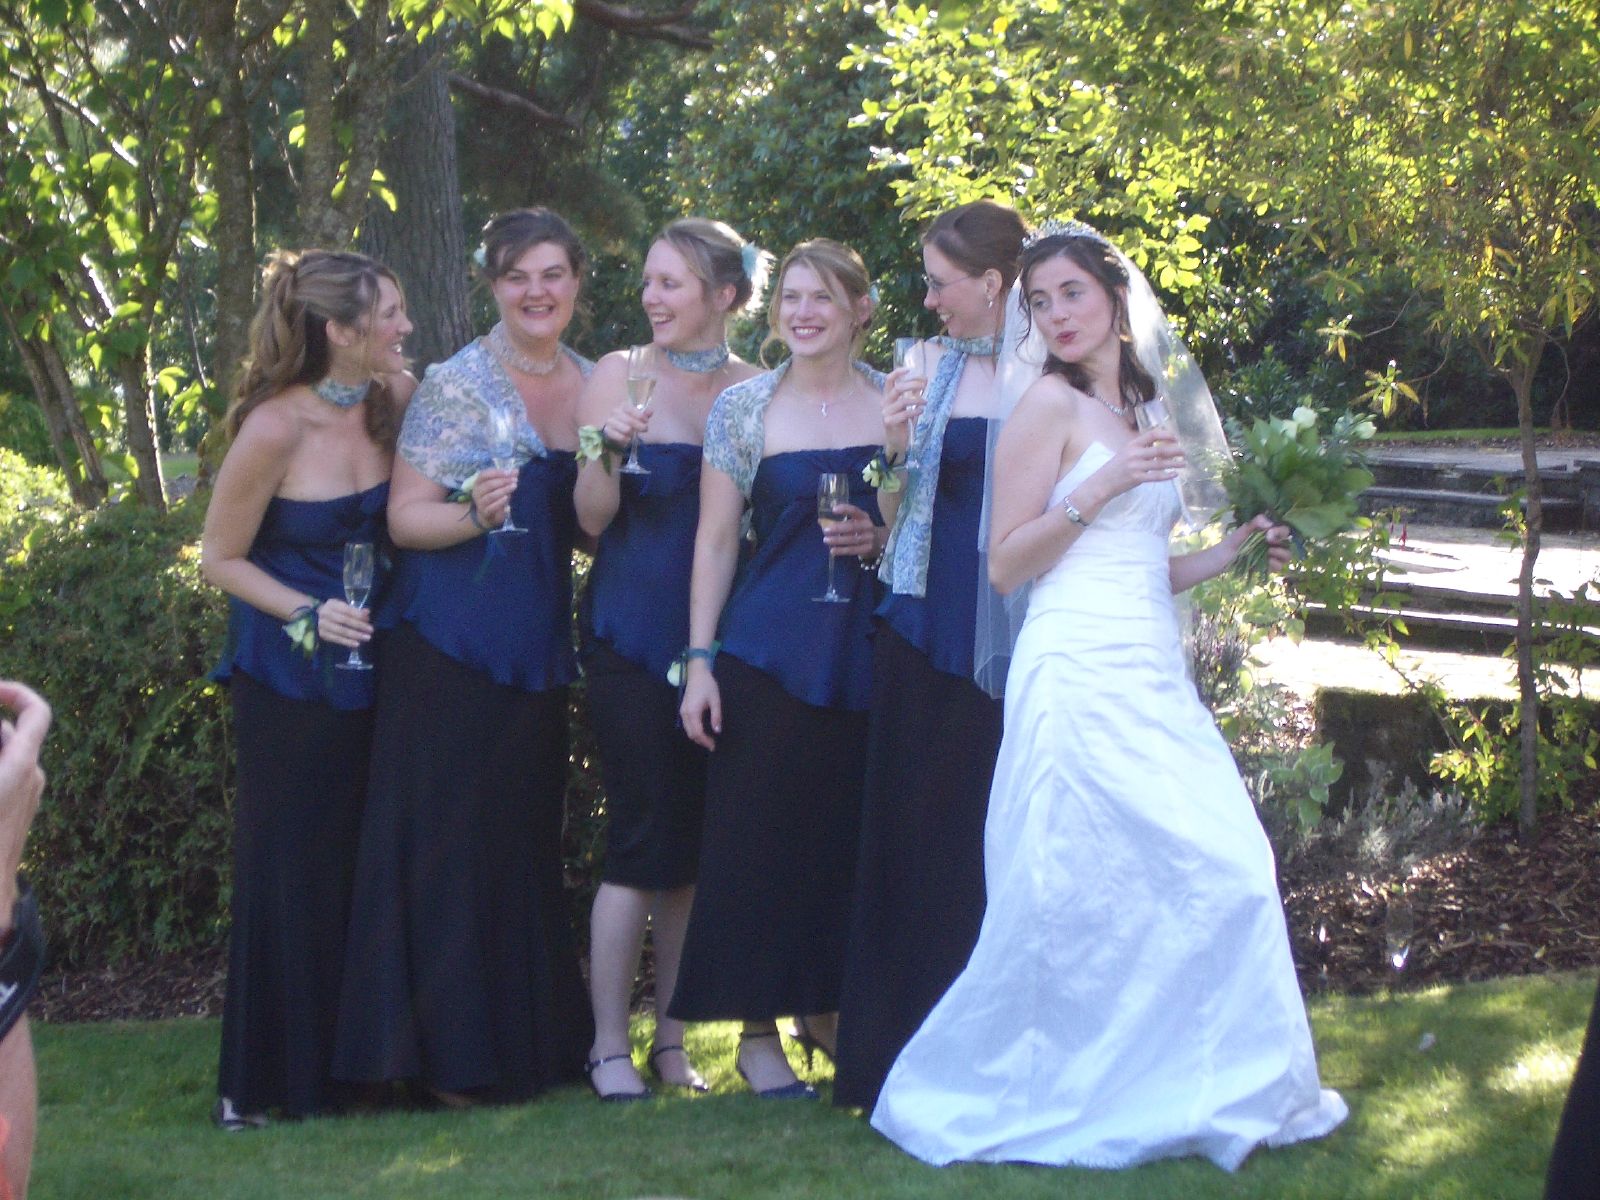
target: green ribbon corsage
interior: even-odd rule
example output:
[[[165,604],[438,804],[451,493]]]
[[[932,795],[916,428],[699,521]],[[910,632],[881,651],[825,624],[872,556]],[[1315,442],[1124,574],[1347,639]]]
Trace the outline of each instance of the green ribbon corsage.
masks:
[[[581,463],[599,462],[608,474],[611,473],[613,457],[621,454],[605,437],[601,426],[586,425],[579,428],[577,457]]]
[[[862,477],[865,482],[876,490],[892,493],[899,492],[904,486],[904,479],[895,472],[904,465],[892,462],[881,448],[864,467],[862,471]]]
[[[282,629],[296,647],[308,657],[313,656],[318,643],[317,616],[319,605],[303,605],[294,611],[289,621],[282,625]]]

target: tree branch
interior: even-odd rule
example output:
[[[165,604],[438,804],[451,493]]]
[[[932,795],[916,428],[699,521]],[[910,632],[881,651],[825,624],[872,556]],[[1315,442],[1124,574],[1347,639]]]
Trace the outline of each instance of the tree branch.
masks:
[[[450,72],[447,77],[450,87],[454,90],[495,105],[519,112],[542,126],[576,133],[579,129],[578,123],[569,117],[552,112],[521,95],[483,84],[457,72]]]
[[[693,49],[710,50],[713,44],[710,35],[678,23],[693,16],[698,4],[690,1],[675,11],[664,13],[648,13],[599,0],[576,0],[574,7],[577,14],[606,28],[632,36],[652,40],[660,40]]]

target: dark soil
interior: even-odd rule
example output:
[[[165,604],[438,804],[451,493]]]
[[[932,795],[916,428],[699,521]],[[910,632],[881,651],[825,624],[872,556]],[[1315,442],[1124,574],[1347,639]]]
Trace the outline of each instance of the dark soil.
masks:
[[[1513,825],[1499,826],[1477,834],[1468,844],[1380,873],[1330,872],[1330,864],[1308,853],[1282,865],[1280,877],[1295,958],[1304,990],[1361,993],[1381,988],[1411,988],[1444,982],[1587,968],[1600,965],[1600,810],[1592,783],[1578,812],[1546,816],[1529,845],[1519,843]],[[197,955],[173,956],[119,968],[48,974],[30,1012],[39,1020],[50,1022],[213,1016],[220,1014],[227,955],[221,947]],[[1404,970],[1397,972],[1388,961],[1386,921],[1391,895],[1403,895],[1413,911],[1413,929]]]

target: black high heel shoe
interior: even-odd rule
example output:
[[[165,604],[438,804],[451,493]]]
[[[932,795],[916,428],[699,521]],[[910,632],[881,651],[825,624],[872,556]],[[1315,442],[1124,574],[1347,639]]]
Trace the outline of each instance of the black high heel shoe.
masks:
[[[815,1053],[820,1052],[831,1066],[835,1064],[834,1054],[821,1040],[812,1034],[804,1017],[800,1017],[795,1020],[790,1032],[791,1039],[805,1054],[806,1068],[809,1072],[813,1067],[813,1058]]]
[[[623,1103],[651,1099],[653,1094],[647,1087],[639,1091],[602,1093],[593,1075],[600,1067],[613,1062],[625,1060],[631,1061],[631,1053],[622,1053],[584,1062],[584,1069],[591,1089],[599,1100],[604,1103]]]
[[[706,1093],[710,1090],[709,1086],[694,1068],[681,1044],[671,1044],[653,1048],[647,1056],[647,1064],[650,1072],[654,1078],[666,1086],[679,1087],[699,1093]],[[687,1081],[680,1083],[667,1080],[661,1071],[657,1061],[658,1057],[675,1051],[684,1054],[688,1077]]]
[[[736,1052],[735,1068],[757,1098],[771,1100],[786,1100],[817,1099],[817,1093],[809,1084],[797,1079],[790,1083],[763,1090],[756,1089],[744,1069],[738,1051]],[[745,1041],[768,1038],[775,1038],[779,1036],[776,1030],[759,1033],[741,1032],[739,1040],[741,1047]]]

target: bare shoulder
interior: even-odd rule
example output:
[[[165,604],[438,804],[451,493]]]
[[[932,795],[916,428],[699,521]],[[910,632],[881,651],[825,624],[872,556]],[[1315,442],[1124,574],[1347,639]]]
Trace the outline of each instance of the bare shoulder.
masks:
[[[269,398],[249,412],[245,418],[233,443],[232,452],[244,452],[247,456],[287,454],[297,446],[304,435],[306,423],[300,399],[292,389]]]
[[[1077,419],[1081,394],[1063,379],[1053,375],[1043,375],[1029,386],[1018,401],[1015,409],[1007,421],[1007,427],[1016,424],[1035,431],[1045,428],[1055,428],[1064,435],[1067,428]]]

